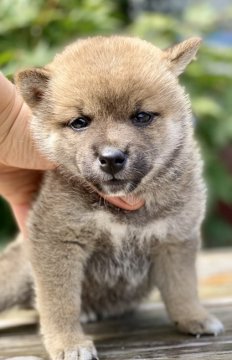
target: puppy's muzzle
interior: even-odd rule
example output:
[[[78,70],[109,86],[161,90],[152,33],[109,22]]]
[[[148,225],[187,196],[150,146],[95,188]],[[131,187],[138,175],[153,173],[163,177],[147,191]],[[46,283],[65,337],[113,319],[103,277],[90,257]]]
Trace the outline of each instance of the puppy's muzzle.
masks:
[[[111,147],[105,147],[101,152],[98,157],[100,169],[105,172],[109,174],[114,175],[124,168],[126,164],[127,160],[127,154],[119,149]]]

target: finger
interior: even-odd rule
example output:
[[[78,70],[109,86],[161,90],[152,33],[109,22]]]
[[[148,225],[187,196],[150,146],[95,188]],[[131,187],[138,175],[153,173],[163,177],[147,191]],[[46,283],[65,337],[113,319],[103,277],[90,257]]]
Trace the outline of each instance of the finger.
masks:
[[[4,76],[0,71],[0,91],[1,95],[0,100],[0,115],[8,106],[12,101],[12,100],[15,95],[14,85],[7,79]]]

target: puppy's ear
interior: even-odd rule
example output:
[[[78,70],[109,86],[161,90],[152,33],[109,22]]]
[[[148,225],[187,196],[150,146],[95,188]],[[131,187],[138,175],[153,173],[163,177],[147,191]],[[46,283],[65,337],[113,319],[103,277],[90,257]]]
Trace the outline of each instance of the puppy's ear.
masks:
[[[168,62],[168,65],[171,71],[177,76],[181,74],[185,69],[188,64],[194,59],[202,41],[201,38],[195,37],[193,37],[174,46],[165,50],[163,53],[165,58]]]
[[[43,68],[39,69],[30,69],[18,72],[15,77],[16,86],[18,87],[22,96],[27,104],[33,109],[39,105],[42,101],[44,97],[47,90],[50,77],[50,72],[46,69]]]

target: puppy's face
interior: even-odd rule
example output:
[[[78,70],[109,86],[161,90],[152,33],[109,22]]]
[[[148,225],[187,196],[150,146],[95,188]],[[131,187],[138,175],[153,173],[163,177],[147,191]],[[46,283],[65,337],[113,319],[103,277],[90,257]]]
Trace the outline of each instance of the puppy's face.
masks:
[[[103,38],[99,37],[80,41],[67,47],[63,53],[57,56],[52,63],[43,69],[27,70],[18,74],[17,82],[23,96],[33,111],[32,129],[39,146],[53,161],[65,167],[70,174],[80,177],[103,193],[110,195],[121,195],[138,192],[145,188],[146,182],[157,174],[172,158],[180,145],[191,131],[188,102],[182,88],[178,84],[177,77],[196,54],[200,41],[199,39],[190,39],[170,49],[163,51],[144,41],[136,39],[120,37]]]

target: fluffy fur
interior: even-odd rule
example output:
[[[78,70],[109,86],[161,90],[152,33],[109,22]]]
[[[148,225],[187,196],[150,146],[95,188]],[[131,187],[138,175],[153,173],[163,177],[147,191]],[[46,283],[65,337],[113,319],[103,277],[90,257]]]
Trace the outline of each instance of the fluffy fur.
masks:
[[[32,127],[33,135],[40,149],[53,161],[57,163],[57,169],[46,173],[42,186],[33,206],[28,223],[28,239],[29,261],[25,261],[23,248],[27,244],[21,242],[12,246],[2,257],[2,264],[8,261],[9,267],[16,250],[21,255],[22,261],[18,258],[12,277],[17,278],[17,272],[22,271],[20,286],[14,285],[3,288],[2,270],[0,274],[1,293],[0,309],[30,300],[32,279],[35,283],[37,305],[40,313],[42,331],[47,349],[53,359],[95,359],[97,355],[93,342],[82,332],[80,321],[81,317],[93,319],[122,314],[135,308],[156,285],[159,289],[171,319],[181,331],[194,334],[216,334],[223,330],[222,324],[201,306],[198,299],[195,269],[195,260],[200,241],[200,228],[205,212],[205,187],[202,177],[202,163],[193,134],[189,100],[178,81],[178,76],[195,56],[201,39],[192,38],[164,51],[144,41],[133,38],[115,36],[110,38],[98,37],[77,41],[69,46],[44,68],[23,71],[17,74],[16,81],[22,95],[33,111]],[[127,157],[126,165],[114,176],[103,171],[99,165],[99,156],[106,147],[123,150]],[[130,194],[145,201],[145,205],[136,211],[126,211],[116,207],[103,199],[98,192],[113,196],[126,196]],[[135,126],[133,119],[138,111],[154,113],[153,121],[146,126]],[[75,132],[69,125],[71,120],[84,116],[91,120],[88,127]],[[30,270],[29,260],[32,266],[33,274]]]

